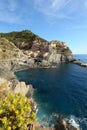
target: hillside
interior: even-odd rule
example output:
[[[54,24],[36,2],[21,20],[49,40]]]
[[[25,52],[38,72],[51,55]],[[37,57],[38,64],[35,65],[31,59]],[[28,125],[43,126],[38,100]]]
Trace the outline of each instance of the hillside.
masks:
[[[46,40],[42,38],[37,35],[36,35],[30,31],[28,30],[24,30],[20,32],[16,32],[4,33],[0,33],[0,37],[3,38],[3,37],[14,43],[18,48],[23,49],[29,49],[31,47],[32,41],[42,42],[46,42]]]
[[[18,56],[17,55],[17,51],[19,50],[13,43],[9,41],[5,38],[0,38],[0,59],[2,59],[3,60],[9,58],[7,59],[14,57]]]
[[[43,67],[41,68],[57,67],[58,64],[67,62],[68,63],[72,61],[73,57],[71,50],[69,48],[65,42],[58,41],[54,40],[49,42],[43,39],[38,36],[27,30],[20,32],[3,33],[0,33],[0,97],[4,97],[3,98],[11,91],[14,93],[17,93],[22,92],[24,96],[30,97],[32,100],[32,96],[34,91],[31,85],[26,85],[25,82],[19,82],[15,76],[14,73],[14,71],[18,71],[21,69],[36,68]],[[66,130],[66,129],[70,128],[70,130],[77,130],[79,129],[75,128],[69,124],[67,124],[67,122],[62,121],[55,125],[53,129],[54,130]],[[33,129],[34,128],[40,130],[48,130],[51,128],[44,128],[42,125],[33,123]],[[32,127],[32,124],[30,124],[31,125]],[[66,127],[67,125],[67,128]]]
[[[19,64],[25,65],[26,64],[27,66],[35,68],[36,67],[51,67],[55,66],[60,63],[63,62],[69,62],[73,60],[73,56],[71,51],[65,42],[54,40],[49,42],[40,37],[36,35],[30,31],[26,30],[19,32],[1,33],[0,34],[0,58],[3,59],[11,60],[11,64],[14,59],[16,60],[16,69]],[[14,62],[13,63],[14,65]]]

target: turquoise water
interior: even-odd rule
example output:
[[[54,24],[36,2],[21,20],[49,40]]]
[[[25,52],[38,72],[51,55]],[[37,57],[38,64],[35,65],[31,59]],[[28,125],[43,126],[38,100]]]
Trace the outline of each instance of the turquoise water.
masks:
[[[64,117],[65,119],[70,121],[75,125],[79,126],[82,130],[86,130],[87,128],[87,68],[83,68],[77,65],[73,64],[59,64],[57,68],[43,69],[30,69],[23,71],[17,72],[16,74],[19,80],[23,80],[24,81],[28,84],[32,84],[35,89],[35,95],[34,93],[35,100],[38,106],[37,118],[38,118],[40,122],[45,122],[47,126],[55,122],[59,117],[59,115]],[[87,55],[75,55],[76,58],[81,59],[86,62],[87,58]]]

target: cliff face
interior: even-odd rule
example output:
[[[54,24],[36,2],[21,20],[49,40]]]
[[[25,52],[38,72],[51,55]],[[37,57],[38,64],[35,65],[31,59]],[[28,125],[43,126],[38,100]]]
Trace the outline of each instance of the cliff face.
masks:
[[[6,96],[9,91],[14,91],[16,93],[20,91],[24,94],[22,95],[32,95],[33,91],[32,87],[27,85],[23,82],[19,82],[14,74],[13,70],[16,70],[21,68],[25,68],[26,66],[27,65],[23,62],[29,58],[18,48],[13,44],[15,43],[13,43],[7,39],[5,38],[0,38],[0,97],[2,97]]]
[[[31,35],[29,35],[29,32],[25,32],[27,31],[18,33],[18,38],[17,40],[17,35],[16,33],[2,34],[0,40],[0,76],[3,80],[3,78],[10,82],[12,82],[13,85],[11,86],[16,86],[17,81],[18,82],[13,72],[21,69],[31,68],[44,67],[56,67],[56,65],[62,62],[68,62],[72,60],[73,58],[72,53],[68,47],[64,42],[57,41],[53,41],[49,42],[43,39],[42,39],[34,34],[32,34],[32,38],[33,36],[36,38],[28,39]],[[24,33],[25,38],[26,39],[22,38],[22,37]],[[20,47],[19,44],[19,40],[20,42]],[[27,41],[29,40],[30,42]]]
[[[23,82],[19,82],[16,78],[13,72],[13,71],[21,69],[23,69],[31,67],[52,67],[62,62],[69,62],[73,60],[73,56],[72,53],[69,48],[64,42],[56,41],[51,41],[49,42],[43,39],[29,31],[24,31],[20,32],[14,32],[5,34],[1,33],[0,36],[0,97],[4,97],[3,98],[10,92],[8,91],[12,91],[15,93],[22,92],[22,94],[30,98],[32,97],[34,91],[31,85],[27,85]],[[77,129],[63,121],[64,122],[59,122],[58,124],[54,126],[53,130],[79,130]],[[47,130],[47,129],[39,125],[38,127],[35,123],[35,128],[43,130]]]
[[[3,60],[2,65],[6,62],[7,66],[11,67],[8,69],[13,69],[14,71],[17,67],[18,69],[22,66],[35,67],[51,67],[59,63],[64,62],[68,62],[72,61],[73,57],[72,53],[68,46],[67,47],[66,43],[58,41],[51,41],[49,42],[43,39],[38,36],[27,30],[21,32],[17,32],[6,33],[0,33],[0,59]],[[7,59],[7,63],[6,61]]]

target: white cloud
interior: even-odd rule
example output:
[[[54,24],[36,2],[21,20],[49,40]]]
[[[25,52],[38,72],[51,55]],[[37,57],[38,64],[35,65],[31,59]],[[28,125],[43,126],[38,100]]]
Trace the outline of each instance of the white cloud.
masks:
[[[57,11],[56,10],[62,9],[60,8],[64,7],[69,3],[70,3],[71,0],[66,0],[68,1],[64,0],[53,0],[51,6],[53,9],[53,10]]]
[[[0,11],[4,10],[5,11],[14,11],[17,7],[17,0],[2,0],[4,1],[0,1]]]
[[[68,5],[71,1],[72,0],[46,0],[48,1],[40,0],[34,0],[35,2],[35,6],[38,11],[42,13],[46,16],[55,17],[63,18],[64,16],[64,18],[68,16],[65,15],[67,14],[63,12],[63,8]]]
[[[64,19],[62,18],[70,19],[71,17],[73,18],[78,16],[79,18],[79,15],[83,13],[84,7],[85,6],[86,6],[87,4],[87,0],[84,1],[80,0],[45,0],[47,1],[43,0],[34,0],[35,4],[35,9],[41,13],[48,18],[48,17],[51,18],[55,18],[53,19],[58,18]],[[86,12],[87,10],[85,10],[85,13],[87,16]],[[85,5],[83,4],[85,3]]]
[[[28,11],[28,6],[26,2],[28,0],[20,0],[22,1],[18,0],[20,1],[16,0],[0,0],[0,21],[7,22],[8,23],[12,23],[25,24],[26,21],[29,22],[29,15],[30,13]]]
[[[11,23],[15,22],[14,23],[18,22],[18,18],[19,19],[16,13],[15,12],[15,11],[17,7],[17,1],[15,0],[10,0],[12,1],[8,0],[2,0],[4,1],[0,1],[0,21],[2,21]]]
[[[11,11],[15,11],[18,6],[18,4],[16,0],[9,0],[11,1],[8,0],[9,10]]]
[[[53,2],[52,0],[51,8],[55,9],[56,10],[60,9],[64,2],[64,0],[61,2],[61,0],[54,0]]]
[[[21,24],[23,23],[30,22],[30,17],[32,21],[35,15],[35,18],[38,13],[39,13],[43,16],[44,16],[47,21],[55,23],[58,19],[64,19],[71,20],[76,19],[82,16],[83,17],[84,15],[84,20],[86,16],[87,18],[87,0],[56,0],[31,0],[33,1],[27,0],[0,0],[0,21],[8,22],[13,23],[21,23]]]

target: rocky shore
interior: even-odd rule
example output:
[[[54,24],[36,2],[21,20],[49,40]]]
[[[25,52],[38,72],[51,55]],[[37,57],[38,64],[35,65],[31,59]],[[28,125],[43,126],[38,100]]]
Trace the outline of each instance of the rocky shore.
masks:
[[[10,68],[12,68],[10,65],[8,66],[5,62],[6,67],[7,65],[8,67],[6,68],[3,66],[0,67],[0,96],[3,97],[7,95],[8,92],[9,94],[9,91],[13,91],[13,93],[17,93],[21,92],[23,95],[29,97],[27,98],[32,98],[33,92],[34,94],[34,90],[32,86],[33,85],[26,85],[26,83],[22,81],[20,83],[14,74],[14,71]],[[38,130],[36,129],[41,130],[78,130],[80,129],[76,128],[73,126],[67,123],[66,121],[62,120],[60,121],[52,128],[46,128],[42,125],[38,123],[30,125],[32,126],[28,128],[30,129],[28,130]],[[16,71],[22,69],[24,69],[25,66],[21,66],[23,67],[19,67],[15,69]]]
[[[82,67],[87,67],[87,63],[85,63],[79,60],[75,59],[73,62],[73,63],[78,65]]]
[[[33,101],[32,95],[33,97],[34,90],[32,86],[33,85],[26,85],[26,83],[22,81],[20,83],[14,74],[15,71],[17,71],[30,68],[40,68],[40,67],[44,68],[55,67],[59,64],[64,63],[68,63],[72,61],[73,60],[73,56],[72,53],[66,44],[66,43],[58,41],[54,41],[48,42],[46,41],[42,42],[38,40],[35,39],[35,40],[31,42],[31,40],[27,45],[27,42],[23,41],[19,43],[18,41],[17,40],[17,35],[15,40],[18,42],[13,43],[12,38],[10,42],[10,40],[7,40],[11,38],[3,38],[3,35],[1,35],[0,42],[0,97],[4,98],[11,90],[14,93],[18,93],[20,92],[24,95],[22,96],[27,96],[28,98],[32,98]],[[73,126],[72,126],[65,121],[64,120],[60,120],[53,128],[44,128],[42,125],[38,124],[33,124],[28,127],[28,130],[78,130],[78,128],[76,128]],[[74,62],[75,64],[75,61]]]

